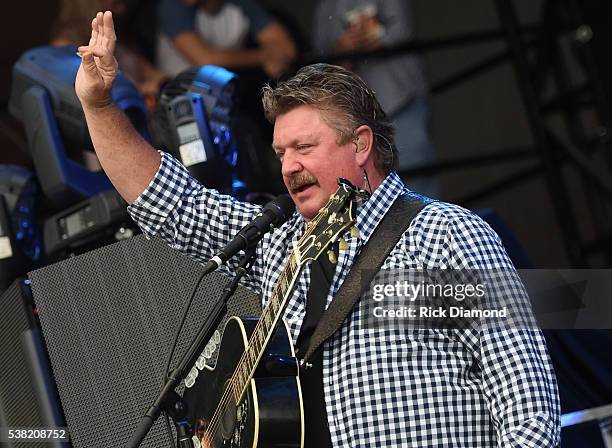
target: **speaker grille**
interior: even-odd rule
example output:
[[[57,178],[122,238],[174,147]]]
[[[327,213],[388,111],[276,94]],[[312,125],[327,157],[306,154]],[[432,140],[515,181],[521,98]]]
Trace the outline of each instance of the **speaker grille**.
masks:
[[[123,446],[128,441],[145,411],[156,397],[161,387],[165,364],[183,308],[191,293],[202,267],[157,239],[149,240],[142,235],[105,247],[30,273],[35,301],[39,309],[41,323],[72,442],[75,447],[98,447]],[[177,362],[209,313],[215,299],[219,298],[229,278],[214,272],[203,280],[197,293],[191,312],[186,321],[173,363]],[[241,287],[228,305],[228,315],[260,315],[260,301],[254,293]],[[141,446],[154,447],[168,447],[168,435],[162,418],[158,420]]]
[[[0,426],[11,427],[40,427],[45,426],[39,412],[39,407],[22,342],[22,337],[30,328],[24,293],[22,289],[21,281],[15,281],[0,297],[0,351]],[[18,447],[22,446],[41,447],[46,446],[43,442],[14,442],[13,446]]]

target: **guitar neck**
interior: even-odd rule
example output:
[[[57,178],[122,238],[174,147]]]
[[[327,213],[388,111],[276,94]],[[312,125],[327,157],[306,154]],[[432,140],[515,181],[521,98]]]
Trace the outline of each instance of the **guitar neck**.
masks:
[[[276,326],[285,309],[288,299],[293,290],[293,287],[301,271],[303,265],[297,263],[295,254],[292,254],[287,264],[280,277],[277,285],[267,305],[264,309],[254,331],[249,340],[248,346],[243,355],[236,368],[232,378],[233,392],[236,402],[240,402],[253,375],[266,346],[270,338],[274,332]]]

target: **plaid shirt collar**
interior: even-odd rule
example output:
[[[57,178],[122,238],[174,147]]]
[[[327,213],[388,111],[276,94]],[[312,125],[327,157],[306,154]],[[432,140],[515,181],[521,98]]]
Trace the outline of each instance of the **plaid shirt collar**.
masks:
[[[359,238],[362,244],[366,244],[376,228],[395,200],[404,190],[405,186],[399,177],[395,172],[391,172],[373,193],[370,198],[359,207],[356,218],[356,226],[359,231]]]

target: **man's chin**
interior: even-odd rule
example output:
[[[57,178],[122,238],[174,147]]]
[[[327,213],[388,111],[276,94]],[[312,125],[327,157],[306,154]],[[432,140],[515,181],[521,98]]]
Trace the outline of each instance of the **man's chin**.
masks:
[[[309,195],[302,194],[294,195],[292,193],[292,197],[301,215],[307,220],[311,220],[317,215],[319,210],[325,205],[326,201],[322,201],[318,196],[313,194]]]

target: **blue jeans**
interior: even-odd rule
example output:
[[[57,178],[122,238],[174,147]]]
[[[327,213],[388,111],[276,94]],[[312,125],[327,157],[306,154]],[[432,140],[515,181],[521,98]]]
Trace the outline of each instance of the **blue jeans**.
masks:
[[[395,139],[399,156],[399,171],[411,168],[426,163],[434,162],[434,151],[430,136],[430,110],[428,98],[424,96],[416,96],[398,111],[390,116],[396,130]],[[406,186],[412,190],[429,197],[435,198],[439,197],[439,185],[435,176],[420,176],[405,179]]]

